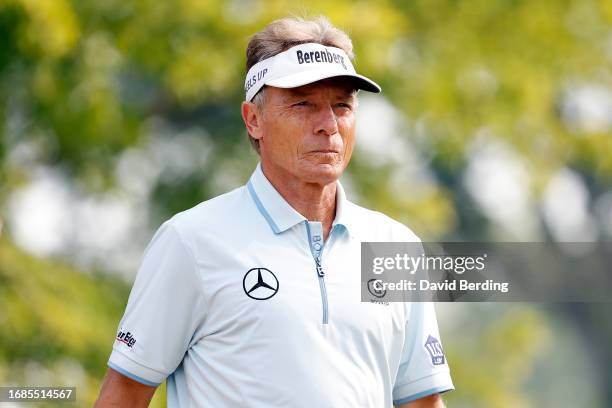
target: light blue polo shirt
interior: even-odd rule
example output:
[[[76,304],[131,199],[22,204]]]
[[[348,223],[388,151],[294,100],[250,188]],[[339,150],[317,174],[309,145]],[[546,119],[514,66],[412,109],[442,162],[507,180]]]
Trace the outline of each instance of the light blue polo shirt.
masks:
[[[266,178],[259,164],[247,184],[176,215],[161,226],[147,247],[126,307],[108,364],[112,368],[144,384],[157,385],[167,379],[168,407],[387,407],[454,388],[442,349],[433,303],[397,303],[383,304],[360,302],[360,245],[362,241],[419,241],[408,228],[384,215],[358,206],[347,200],[341,184],[337,182],[336,215],[329,238],[324,243],[321,223],[307,220],[289,205]]]

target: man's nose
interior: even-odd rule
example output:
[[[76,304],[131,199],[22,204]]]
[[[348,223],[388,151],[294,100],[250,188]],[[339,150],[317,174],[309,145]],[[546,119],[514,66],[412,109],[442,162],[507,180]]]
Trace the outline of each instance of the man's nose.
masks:
[[[328,104],[321,107],[317,112],[317,119],[316,124],[315,133],[328,136],[333,135],[338,132],[337,118],[332,106]]]

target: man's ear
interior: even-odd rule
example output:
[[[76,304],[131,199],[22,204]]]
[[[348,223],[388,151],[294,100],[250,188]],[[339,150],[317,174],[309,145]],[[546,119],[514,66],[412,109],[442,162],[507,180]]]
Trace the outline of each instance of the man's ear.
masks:
[[[258,139],[264,138],[263,137],[262,118],[263,114],[255,103],[244,101],[241,106],[242,117],[248,132],[253,138]]]

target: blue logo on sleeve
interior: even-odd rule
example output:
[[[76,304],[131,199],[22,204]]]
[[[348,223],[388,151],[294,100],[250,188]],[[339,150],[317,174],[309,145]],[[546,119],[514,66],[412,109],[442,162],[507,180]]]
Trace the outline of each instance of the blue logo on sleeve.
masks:
[[[425,348],[429,354],[433,365],[441,365],[445,363],[445,359],[442,347],[439,341],[434,336],[429,335],[424,345]]]

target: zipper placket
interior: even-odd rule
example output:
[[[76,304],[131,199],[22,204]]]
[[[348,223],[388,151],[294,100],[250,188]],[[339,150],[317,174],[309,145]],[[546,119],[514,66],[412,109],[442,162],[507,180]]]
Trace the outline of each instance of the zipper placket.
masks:
[[[309,245],[315,264],[315,268],[318,278],[322,302],[323,317],[322,320],[323,324],[328,324],[329,317],[327,293],[324,279],[325,275],[325,272],[322,265],[322,256],[325,243],[323,242],[322,225],[318,222],[313,222],[312,226],[316,230],[313,234],[311,231],[311,225],[309,221],[306,221],[306,226]]]

